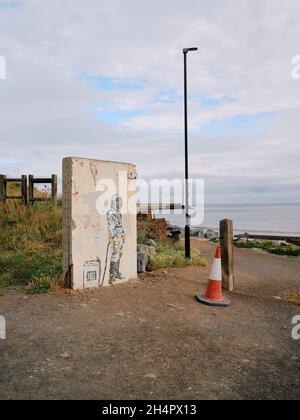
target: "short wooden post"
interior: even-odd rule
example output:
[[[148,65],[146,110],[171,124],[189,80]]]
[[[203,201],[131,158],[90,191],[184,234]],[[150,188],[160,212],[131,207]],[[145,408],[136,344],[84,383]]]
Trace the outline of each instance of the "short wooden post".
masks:
[[[7,187],[6,176],[4,175],[0,175],[0,202],[6,202],[7,191]]]
[[[52,199],[55,203],[57,200],[58,183],[57,175],[52,175]]]
[[[150,223],[153,221],[152,214],[152,210],[151,203],[148,203],[148,209],[147,218],[147,222]]]
[[[22,201],[24,205],[27,205],[28,199],[28,194],[27,181],[27,177],[26,175],[22,175]]]
[[[33,175],[29,175],[29,179],[28,194],[28,203],[29,205],[33,205],[34,201],[34,177]]]
[[[234,289],[234,262],[233,239],[233,221],[226,219],[220,222],[220,234],[222,257],[222,268],[223,288],[233,293]]]

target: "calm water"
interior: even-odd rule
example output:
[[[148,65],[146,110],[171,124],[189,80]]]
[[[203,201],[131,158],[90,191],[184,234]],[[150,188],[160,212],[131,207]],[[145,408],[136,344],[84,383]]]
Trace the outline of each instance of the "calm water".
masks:
[[[273,205],[249,204],[247,205],[215,205],[207,206],[205,210],[205,219],[202,225],[204,227],[218,229],[219,221],[225,218],[233,219],[234,223],[235,231],[239,232],[293,235],[300,236],[300,204],[283,204]],[[183,215],[164,215],[170,223],[184,228],[185,223]]]

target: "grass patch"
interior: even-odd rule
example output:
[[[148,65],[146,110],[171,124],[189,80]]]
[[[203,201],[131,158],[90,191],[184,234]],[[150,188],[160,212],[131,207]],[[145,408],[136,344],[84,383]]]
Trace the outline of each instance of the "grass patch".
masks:
[[[300,293],[292,293],[290,294],[289,294],[288,298],[288,302],[292,304],[300,306]]]
[[[28,294],[45,293],[59,287],[62,271],[62,234],[61,230],[62,220],[62,210],[61,205],[55,205],[51,202],[39,202],[31,206],[24,206],[18,201],[10,201],[0,205],[0,289],[2,293],[7,287],[21,285],[25,287]],[[162,220],[153,221],[149,224],[144,219],[138,226],[139,243],[147,243],[151,237],[158,243],[156,255],[152,257],[150,268],[154,269],[192,265],[204,266],[205,261],[198,251],[192,249],[192,257],[190,261],[185,258],[184,249],[180,242],[174,244],[171,240],[163,239],[167,237],[166,222]]]
[[[26,288],[26,293],[29,295],[42,294],[50,292],[48,291],[53,291],[58,289],[61,285],[60,279],[56,276],[52,277],[51,275],[42,274],[42,275],[35,277],[32,278],[28,284]]]
[[[4,272],[0,274],[0,295],[2,295],[5,291],[6,288],[12,284],[12,277],[10,273],[8,272]]]
[[[0,205],[0,288],[3,291],[7,287],[13,285],[31,285],[31,290],[39,291],[46,288],[46,283],[51,284],[58,280],[62,272],[62,244],[61,231],[62,209],[50,202],[38,203],[31,207],[23,206],[20,202],[14,201],[10,201]],[[37,285],[39,282],[45,286],[34,288],[33,284]]]
[[[251,241],[239,240],[239,241],[235,243],[235,246],[239,248],[257,249],[261,249],[266,251],[272,254],[284,256],[295,257],[299,257],[300,255],[300,247],[290,245],[286,246],[274,245],[275,244],[271,241],[257,241],[255,240]]]
[[[185,259],[185,250],[183,244],[179,241],[174,241],[168,238],[167,224],[164,219],[158,219],[149,222],[146,217],[138,218],[137,228],[138,232],[138,245],[147,245],[150,239],[153,239],[157,244],[156,250],[155,254],[150,256],[150,260],[147,269],[150,270],[164,269],[172,267],[199,266],[205,266],[206,262],[197,249],[191,249],[191,259]]]
[[[151,257],[151,265],[152,269],[159,269],[173,267],[196,266],[205,266],[205,261],[203,257],[199,253],[197,250],[192,249],[191,259],[189,260],[185,258],[185,253],[183,245],[180,243],[175,243],[174,245],[172,241],[161,241],[163,242],[158,242],[158,244],[155,255]]]
[[[211,239],[208,241],[214,244],[220,244],[220,239],[218,238],[214,238],[212,239]]]

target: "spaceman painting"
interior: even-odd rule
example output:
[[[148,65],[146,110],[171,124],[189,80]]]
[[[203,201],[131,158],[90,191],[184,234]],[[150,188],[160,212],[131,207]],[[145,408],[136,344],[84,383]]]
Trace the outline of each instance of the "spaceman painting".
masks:
[[[107,213],[108,226],[109,236],[109,242],[112,249],[112,253],[110,262],[109,279],[109,284],[112,285],[119,280],[124,280],[125,277],[121,274],[120,269],[121,258],[122,258],[125,241],[125,234],[124,229],[122,225],[122,217],[121,210],[123,205],[123,201],[121,197],[117,194],[112,197],[111,203],[111,207]]]

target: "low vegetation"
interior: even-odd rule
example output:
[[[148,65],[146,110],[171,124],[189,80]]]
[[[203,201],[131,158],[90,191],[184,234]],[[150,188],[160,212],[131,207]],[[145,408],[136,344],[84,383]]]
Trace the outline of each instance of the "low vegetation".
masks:
[[[290,295],[289,293],[288,299],[289,303],[300,306],[300,293],[291,293]]]
[[[49,202],[41,203],[37,203],[32,207],[27,207],[16,201],[9,201],[0,205],[0,290],[2,293],[5,288],[9,286],[25,285],[29,294],[33,291],[45,292],[59,283],[62,271],[61,209],[61,207]]]
[[[46,293],[50,290],[54,290],[62,284],[62,234],[61,230],[62,212],[61,205],[55,205],[51,202],[39,202],[30,207],[24,206],[18,201],[10,201],[4,204],[0,204],[0,294],[4,293],[6,288],[12,286],[24,286],[27,294]],[[193,251],[191,261],[187,261],[184,257],[184,250],[180,243],[173,244],[167,237],[166,225],[162,220],[150,225],[145,221],[138,224],[138,234],[140,243],[146,242],[150,238],[156,239],[158,245],[156,253],[151,260],[152,269],[165,268],[172,266],[197,265],[203,265],[204,261],[197,251]],[[11,191],[12,194],[18,194],[16,185],[16,191]],[[41,193],[47,195],[47,190]]]
[[[278,245],[271,241],[254,241],[256,240],[250,241],[240,240],[235,243],[236,247],[240,248],[261,249],[273,254],[285,256],[295,257],[299,257],[300,255],[300,247],[289,245]]]
[[[158,242],[158,245],[156,249],[156,253],[151,257],[151,268],[155,270],[164,268],[173,267],[180,267],[192,265],[197,266],[205,266],[205,262],[204,258],[200,255],[198,251],[193,249],[192,252],[192,257],[190,261],[185,258],[185,251],[183,246],[181,242],[177,242],[173,243],[171,240],[167,241]]]
[[[147,246],[149,242],[154,240],[156,244],[155,250],[149,256],[148,270],[153,270],[174,267],[180,267],[192,265],[197,266],[205,266],[205,259],[200,255],[199,251],[192,249],[192,258],[189,260],[185,258],[185,251],[181,242],[172,240],[168,236],[167,225],[165,219],[148,220],[147,217],[140,216],[138,219],[138,244]]]

